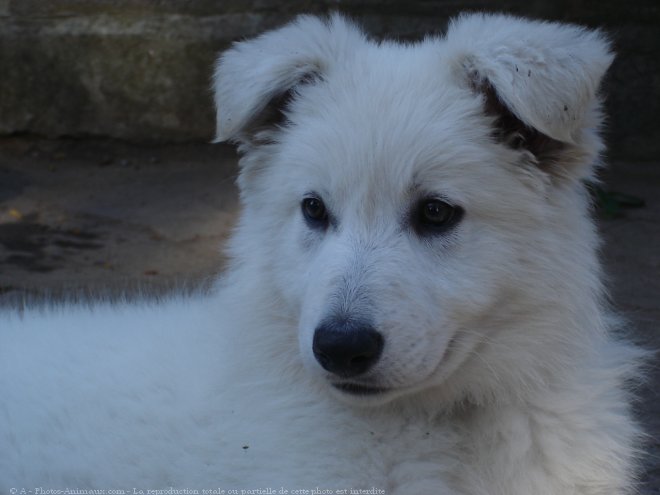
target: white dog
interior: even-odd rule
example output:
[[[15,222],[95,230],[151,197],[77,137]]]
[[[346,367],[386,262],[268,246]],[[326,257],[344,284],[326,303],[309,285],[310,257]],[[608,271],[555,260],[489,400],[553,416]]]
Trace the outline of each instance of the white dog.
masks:
[[[480,14],[456,18],[445,36],[413,44],[371,41],[339,15],[326,20],[303,16],[283,28],[235,45],[219,58],[214,83],[218,113],[218,139],[237,142],[243,155],[239,181],[243,212],[229,249],[234,263],[214,294],[155,303],[52,307],[0,318],[0,492],[91,488],[127,494],[168,488],[164,493],[348,493],[502,495],[614,495],[632,491],[640,432],[631,418],[626,382],[634,377],[643,352],[611,336],[616,326],[604,307],[597,239],[582,179],[591,178],[601,150],[598,86],[613,57],[602,34],[577,27]]]

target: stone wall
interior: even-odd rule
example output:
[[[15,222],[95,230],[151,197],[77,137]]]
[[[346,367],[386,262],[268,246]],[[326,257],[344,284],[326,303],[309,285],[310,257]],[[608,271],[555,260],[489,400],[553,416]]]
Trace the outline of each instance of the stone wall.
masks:
[[[0,0],[0,134],[30,133],[48,136],[107,136],[131,140],[170,141],[206,141],[212,137],[213,121],[209,82],[214,55],[233,41],[281,24],[300,12],[320,13],[339,9],[357,18],[376,37],[391,35],[404,39],[415,39],[426,33],[443,31],[449,17],[463,10],[492,10],[603,27],[613,38],[619,56],[606,83],[610,120],[608,128],[612,155],[634,158],[655,158],[660,151],[660,43],[660,1],[646,0],[622,2],[618,0],[561,0],[550,2],[539,0],[398,0],[313,1],[251,0]]]

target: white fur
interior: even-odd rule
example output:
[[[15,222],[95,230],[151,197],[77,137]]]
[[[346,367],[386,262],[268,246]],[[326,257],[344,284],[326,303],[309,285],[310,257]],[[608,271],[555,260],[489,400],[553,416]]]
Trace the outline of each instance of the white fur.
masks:
[[[55,307],[0,316],[0,493],[12,487],[141,488],[307,489],[380,488],[389,494],[536,495],[607,495],[631,493],[640,433],[631,418],[626,381],[634,377],[643,352],[613,337],[616,326],[604,307],[596,236],[582,179],[591,176],[600,149],[597,87],[612,58],[603,35],[573,26],[534,22],[506,16],[472,15],[455,19],[445,37],[410,45],[372,42],[340,16],[325,21],[305,16],[280,29],[236,45],[220,57],[215,77],[219,140],[235,140],[243,153],[240,182],[243,213],[229,249],[234,263],[213,294],[155,303]],[[339,311],[371,320],[386,342],[375,368],[355,382],[388,388],[382,395],[352,396],[336,390],[312,353],[313,332],[321,320]],[[477,81],[491,84],[503,104],[525,124],[562,143],[562,152],[549,163],[493,138],[494,117],[486,114]],[[410,225],[410,211],[419,199],[430,195],[464,207],[464,218],[447,234],[422,237]],[[322,197],[336,222],[324,231],[310,229],[301,216],[300,201],[312,191]],[[275,128],[262,121],[270,101],[290,90],[285,122]]]

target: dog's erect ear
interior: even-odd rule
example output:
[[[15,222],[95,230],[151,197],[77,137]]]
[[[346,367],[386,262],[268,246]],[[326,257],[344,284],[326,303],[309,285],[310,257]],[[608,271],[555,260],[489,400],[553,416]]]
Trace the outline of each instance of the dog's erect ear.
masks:
[[[332,63],[345,52],[356,46],[355,41],[363,42],[364,38],[360,31],[340,16],[334,15],[325,21],[315,17],[303,15],[284,27],[264,34],[254,39],[237,43],[218,58],[213,79],[217,122],[216,141],[234,140],[240,142],[250,140],[259,130],[269,128],[281,122],[283,107],[299,85],[311,82],[322,77]]]
[[[601,33],[572,25],[533,21],[502,15],[473,14],[459,17],[451,23],[446,36],[446,45],[456,72],[463,83],[482,96],[486,112],[495,117],[495,136],[513,147],[526,149],[532,153],[540,165],[561,162],[585,163],[596,158],[602,147],[597,131],[601,121],[597,91],[601,80],[613,59],[608,43]],[[577,175],[585,175],[589,172],[576,170]]]

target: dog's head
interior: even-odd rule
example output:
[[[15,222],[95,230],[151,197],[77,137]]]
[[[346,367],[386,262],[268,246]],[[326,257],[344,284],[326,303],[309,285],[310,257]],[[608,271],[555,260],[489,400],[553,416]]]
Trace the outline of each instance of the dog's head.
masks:
[[[589,177],[602,146],[597,131],[600,119],[597,94],[598,83],[613,59],[601,34],[573,26],[534,22],[506,16],[472,15],[455,19],[445,36],[410,45],[371,42],[354,26],[337,15],[327,20],[304,16],[278,30],[236,45],[219,57],[214,82],[217,113],[217,139],[237,142],[242,153],[240,185],[244,211],[233,250],[242,263],[257,265],[282,310],[298,324],[302,361],[340,396],[358,403],[375,404],[432,388],[482,400],[502,385],[525,387],[527,378],[542,379],[544,370],[564,364],[577,339],[566,337],[594,304],[598,269],[593,257],[595,240],[581,179]]]

